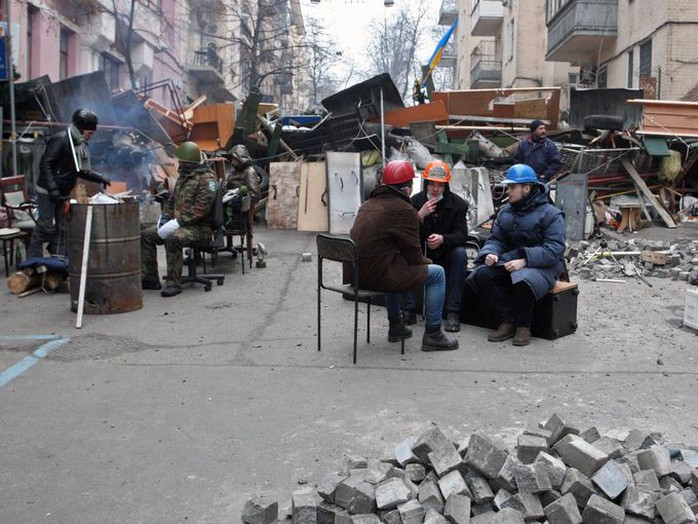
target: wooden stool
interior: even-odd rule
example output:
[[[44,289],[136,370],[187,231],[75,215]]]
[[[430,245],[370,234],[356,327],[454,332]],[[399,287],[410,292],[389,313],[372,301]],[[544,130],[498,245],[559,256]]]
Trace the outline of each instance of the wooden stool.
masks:
[[[630,232],[636,231],[642,228],[644,224],[641,214],[641,204],[624,204],[619,206],[621,211],[621,222],[617,231],[622,232],[627,228]]]

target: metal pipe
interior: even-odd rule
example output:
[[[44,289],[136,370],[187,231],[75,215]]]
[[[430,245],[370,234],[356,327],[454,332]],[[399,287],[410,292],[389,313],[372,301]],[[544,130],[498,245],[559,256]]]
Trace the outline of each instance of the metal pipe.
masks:
[[[385,147],[385,131],[384,108],[384,96],[383,89],[381,86],[380,91],[380,101],[381,123],[381,143],[382,163],[384,169],[386,164]]]
[[[17,153],[15,145],[16,135],[15,93],[14,88],[14,65],[12,57],[12,40],[11,11],[12,7],[11,2],[7,2],[8,7],[6,20],[7,22],[7,39],[8,45],[6,50],[7,58],[6,62],[8,65],[8,78],[10,94],[11,126],[11,130],[10,143],[12,147],[12,156],[13,174],[14,176],[18,175],[17,170]]]

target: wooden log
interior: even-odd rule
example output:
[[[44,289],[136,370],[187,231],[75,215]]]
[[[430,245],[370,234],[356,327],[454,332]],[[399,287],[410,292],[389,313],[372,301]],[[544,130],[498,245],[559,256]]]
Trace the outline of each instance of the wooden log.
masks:
[[[63,280],[62,276],[54,272],[49,271],[43,275],[42,283],[42,287],[44,290],[48,290],[52,291],[58,289],[62,280]]]
[[[30,275],[28,271],[17,271],[9,277],[7,279],[8,290],[12,293],[18,295],[30,289],[40,286],[40,278],[32,271]]]

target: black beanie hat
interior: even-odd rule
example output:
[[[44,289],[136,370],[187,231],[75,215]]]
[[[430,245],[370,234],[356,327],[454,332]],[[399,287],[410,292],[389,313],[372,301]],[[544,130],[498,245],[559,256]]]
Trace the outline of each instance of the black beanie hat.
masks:
[[[530,132],[533,133],[539,126],[544,125],[546,123],[541,120],[535,119],[537,120],[533,120],[530,125]]]

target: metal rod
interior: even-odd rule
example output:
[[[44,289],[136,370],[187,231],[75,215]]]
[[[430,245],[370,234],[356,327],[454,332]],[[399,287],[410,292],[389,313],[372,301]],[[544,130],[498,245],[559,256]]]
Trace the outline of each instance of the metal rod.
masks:
[[[6,50],[6,62],[8,65],[8,78],[10,94],[11,130],[10,143],[12,147],[12,154],[13,176],[17,176],[17,153],[15,145],[16,133],[15,95],[14,84],[14,66],[12,54],[12,36],[11,13],[12,7],[11,2],[7,2],[8,6],[7,11],[7,40],[8,44]]]
[[[382,165],[384,169],[386,164],[385,145],[385,130],[384,107],[384,96],[383,89],[381,86],[380,93],[380,102],[381,124],[381,143]]]
[[[87,271],[92,224],[93,210],[93,205],[89,204],[87,210],[83,248],[79,290],[78,306],[76,328],[80,329],[82,326],[82,322],[84,307],[85,292],[87,275]]]

